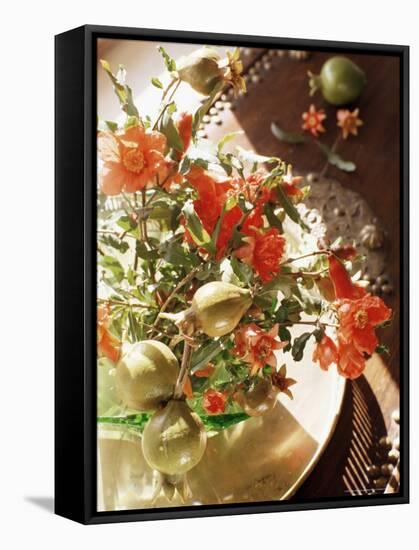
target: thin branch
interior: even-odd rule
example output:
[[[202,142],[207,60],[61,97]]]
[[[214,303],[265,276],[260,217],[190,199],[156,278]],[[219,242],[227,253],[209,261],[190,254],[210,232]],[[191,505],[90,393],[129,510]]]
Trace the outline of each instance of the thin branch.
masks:
[[[170,88],[176,83],[172,92],[160,112],[153,126],[153,130],[156,130],[158,125],[173,97],[177,90],[181,82],[181,80],[172,80],[162,97],[163,102]]]
[[[200,269],[200,267],[196,267],[190,271],[175,287],[169,295],[163,304],[160,309],[160,314],[165,312],[171,301],[178,291],[188,282],[194,278],[196,274]],[[153,325],[155,331],[156,327],[160,321],[160,317],[157,317]]]
[[[141,303],[134,303],[134,304],[112,299],[106,299],[98,298],[97,301],[101,303],[105,303],[110,305],[114,305],[121,306],[129,308],[141,308],[154,309],[158,309],[154,306],[152,306],[148,304],[140,302]]]
[[[321,255],[329,255],[328,251],[323,250],[321,251],[314,251],[295,258],[290,258],[283,262],[281,265],[286,265],[290,263],[304,259],[312,256]]]
[[[190,345],[187,340],[185,340],[181,365],[178,377],[176,383],[174,393],[174,398],[177,399],[181,398],[183,394],[183,389],[185,381],[187,376],[190,363],[191,356],[193,348]]]

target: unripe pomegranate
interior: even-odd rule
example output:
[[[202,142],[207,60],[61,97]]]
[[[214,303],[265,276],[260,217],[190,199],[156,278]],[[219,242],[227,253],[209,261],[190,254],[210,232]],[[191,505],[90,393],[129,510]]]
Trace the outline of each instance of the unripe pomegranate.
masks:
[[[219,66],[220,57],[216,51],[208,47],[203,47],[184,58],[179,60],[177,70],[180,80],[186,82],[197,92],[204,95],[210,95],[217,84],[223,80],[223,71]]]
[[[277,393],[273,387],[271,381],[268,379],[258,377],[248,391],[240,390],[235,394],[234,399],[243,409],[249,416],[261,416],[271,411],[277,403]]]
[[[199,418],[188,406],[183,400],[170,400],[164,408],[154,413],[146,425],[142,436],[142,447],[144,456],[150,467],[170,476],[183,474],[190,470],[201,460],[206,448],[207,438],[204,426]]]
[[[225,282],[215,281],[206,284],[199,288],[192,299],[191,309],[194,315],[195,326],[211,337],[219,337],[230,333],[237,325],[252,303],[252,299],[250,291]]]
[[[117,365],[116,374],[116,381],[118,392],[124,404],[130,408],[141,411],[156,409],[159,405],[172,397],[179,370],[178,360],[169,347],[158,341],[148,340],[133,344],[123,356]]]
[[[234,330],[241,319],[252,303],[252,298],[250,290],[241,288],[231,284],[219,281],[215,281],[206,284],[199,288],[195,293],[192,300],[191,307],[182,312],[176,313],[160,313],[161,317],[173,320],[180,328],[183,333],[190,335],[199,330],[211,337],[219,337],[227,334]]]

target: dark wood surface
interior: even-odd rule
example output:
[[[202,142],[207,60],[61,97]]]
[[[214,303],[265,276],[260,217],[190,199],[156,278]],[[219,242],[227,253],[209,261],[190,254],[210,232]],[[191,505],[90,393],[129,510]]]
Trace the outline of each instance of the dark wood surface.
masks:
[[[362,55],[347,55],[367,73],[367,86],[358,101],[348,108],[359,107],[361,117],[364,122],[358,137],[351,137],[338,143],[337,150],[344,158],[355,162],[357,166],[355,173],[345,173],[329,165],[326,174],[364,197],[387,230],[385,246],[387,272],[395,291],[385,299],[394,312],[393,324],[382,331],[381,337],[391,350],[390,356],[382,358],[375,357],[369,362],[364,376],[354,382],[348,382],[342,412],[332,440],[313,472],[294,498],[307,499],[355,494],[376,489],[377,484],[366,475],[366,469],[369,464],[385,465],[387,451],[378,445],[379,438],[388,434],[392,440],[398,435],[398,428],[390,414],[399,407],[400,285],[399,261],[400,247],[400,63],[398,57]],[[233,102],[233,113],[256,150],[266,155],[276,155],[292,163],[298,173],[321,172],[325,163],[324,157],[314,143],[295,146],[278,142],[269,129],[273,120],[288,131],[301,131],[301,115],[313,103],[327,112],[325,124],[327,131],[320,139],[331,147],[337,137],[336,108],[327,104],[318,92],[313,98],[309,98],[307,70],[318,73],[323,63],[331,54],[312,52],[308,59],[299,61],[291,58],[286,51],[282,57],[273,52],[253,50],[244,54],[249,93]]]

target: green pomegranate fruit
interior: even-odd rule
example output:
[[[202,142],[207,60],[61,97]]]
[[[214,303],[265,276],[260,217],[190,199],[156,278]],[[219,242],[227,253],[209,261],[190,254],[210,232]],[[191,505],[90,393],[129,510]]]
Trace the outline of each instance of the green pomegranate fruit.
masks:
[[[245,391],[241,390],[235,394],[235,400],[249,416],[261,416],[271,411],[277,403],[277,393],[274,389],[270,380],[263,378],[258,378],[252,385],[249,390]]]
[[[194,295],[191,306],[194,317],[195,326],[210,337],[219,337],[230,333],[237,325],[240,321],[242,317],[252,303],[252,299],[250,291],[228,283],[216,281],[205,284],[199,288]]]
[[[141,411],[152,410],[156,409],[162,402],[166,401],[172,397],[179,371],[179,365],[177,359],[169,347],[158,341],[148,340],[133,344],[123,356],[116,367],[116,381],[118,392],[124,404],[130,408]]]
[[[207,439],[205,429],[200,419],[188,406],[184,401],[176,400],[170,400],[164,408],[154,413],[145,426],[142,439],[142,447],[144,456],[150,467],[163,473],[171,476],[183,474],[190,470],[201,460],[206,448]]]
[[[180,80],[186,82],[197,92],[204,95],[210,95],[217,84],[223,80],[223,71],[218,64],[220,57],[216,51],[208,47],[204,47],[179,61],[177,70]]]
[[[332,105],[341,106],[353,102],[358,98],[365,86],[366,82],[366,78],[365,74],[356,64],[346,57],[336,56],[327,60],[323,65],[319,75],[309,74],[310,79],[309,83],[312,95],[318,90],[320,90],[325,100]]]

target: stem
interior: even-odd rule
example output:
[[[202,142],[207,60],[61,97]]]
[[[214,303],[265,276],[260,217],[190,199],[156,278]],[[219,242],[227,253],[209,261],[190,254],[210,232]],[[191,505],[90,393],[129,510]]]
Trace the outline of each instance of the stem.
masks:
[[[318,320],[315,321],[297,321],[293,322],[291,321],[287,322],[279,323],[278,322],[279,326],[284,326],[303,325],[307,325],[316,326],[320,325],[335,328],[339,328],[339,325],[325,322]]]
[[[341,137],[341,133],[339,132],[331,148],[331,151],[334,152],[336,151],[337,146],[340,141]],[[324,177],[326,173],[328,166],[329,168],[329,163],[328,159],[327,159],[319,175],[320,177]]]
[[[115,300],[98,298],[97,301],[101,303],[105,303],[111,305],[116,305],[125,307],[130,308],[137,308],[135,307],[142,308],[153,309],[157,309],[157,308],[145,303],[137,303],[133,304]]]
[[[174,393],[174,399],[179,399],[183,396],[183,391],[184,383],[188,374],[188,371],[192,352],[192,348],[189,343],[185,339],[181,365],[178,377],[176,383]]]
[[[110,230],[97,230],[97,233],[102,234],[111,234],[116,236],[121,240],[122,240],[126,237],[129,237],[134,239],[137,240],[135,236],[130,234],[126,231],[120,233],[116,231]]]
[[[296,278],[301,277],[313,278],[315,279],[317,278],[324,273],[328,272],[330,268],[326,268],[322,270],[315,272],[308,272],[302,271],[289,273],[289,275],[290,275]]]
[[[303,255],[298,257],[292,258],[287,259],[286,261],[281,264],[281,265],[285,265],[289,263],[290,263],[303,259],[313,256],[320,255],[329,255],[329,252],[323,250],[321,251],[316,251],[309,253]]]
[[[176,84],[172,92],[160,112],[154,124],[152,130],[156,130],[157,126],[165,112],[172,99],[178,88],[181,82],[180,80],[176,79],[172,80],[163,94],[162,99],[163,102],[165,98],[170,89]]]
[[[193,279],[196,274],[200,268],[196,267],[185,276],[175,287],[169,295],[166,300],[163,304],[160,309],[160,314],[166,311],[168,306],[175,295],[186,283]],[[153,324],[154,330],[158,330],[156,328],[160,320],[160,317],[157,317]]]

